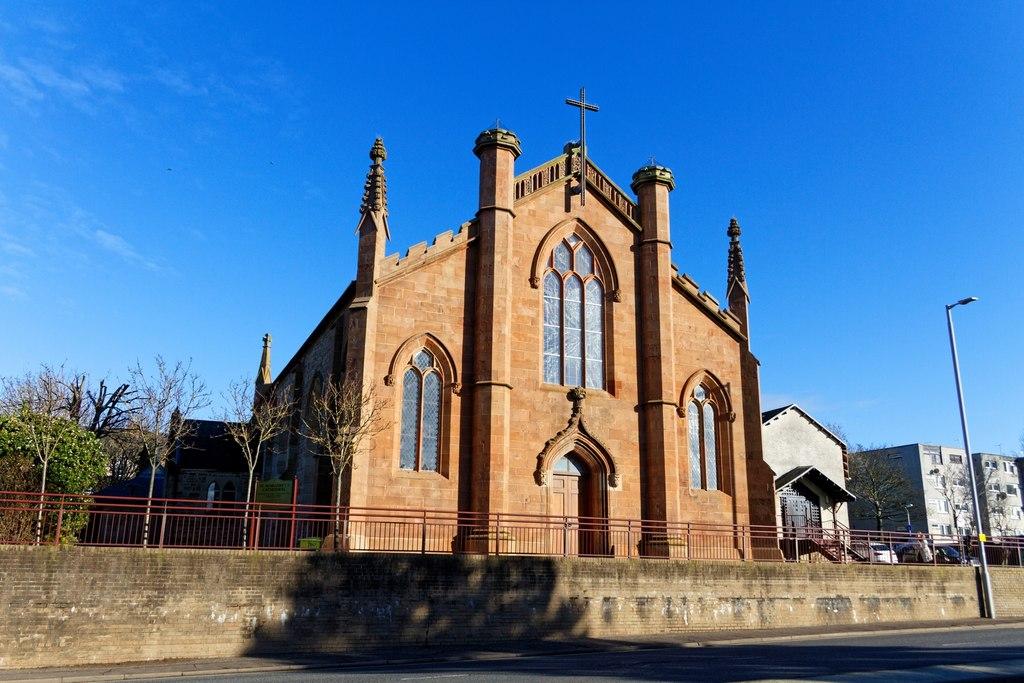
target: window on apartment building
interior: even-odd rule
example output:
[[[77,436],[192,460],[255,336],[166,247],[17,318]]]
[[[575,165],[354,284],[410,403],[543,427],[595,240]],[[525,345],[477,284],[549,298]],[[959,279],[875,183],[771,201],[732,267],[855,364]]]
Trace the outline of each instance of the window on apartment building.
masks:
[[[1006,487],[1006,493],[1012,495],[1017,495],[1018,493],[1018,487],[1014,485],[1008,484]]]
[[[953,529],[952,525],[946,524],[940,524],[938,528],[941,535],[950,536],[953,534]]]
[[[1022,514],[1022,512],[1021,508],[1014,508],[1012,514],[1015,519],[1021,519],[1024,514]]]
[[[1001,491],[1001,487],[999,483],[992,483],[987,486],[988,490],[993,492],[997,492]]]
[[[941,452],[931,452],[930,455],[931,464],[935,465],[939,465],[943,464]]]
[[[998,465],[995,461],[986,460],[982,462],[985,469],[998,469]]]
[[[946,500],[939,500],[938,503],[937,508],[939,512],[946,513],[948,514],[950,511],[950,503]]]
[[[956,454],[949,454],[949,464],[963,464],[963,456]]]
[[[1009,464],[1009,472],[1013,474],[1017,474],[1017,466],[1014,464]]]

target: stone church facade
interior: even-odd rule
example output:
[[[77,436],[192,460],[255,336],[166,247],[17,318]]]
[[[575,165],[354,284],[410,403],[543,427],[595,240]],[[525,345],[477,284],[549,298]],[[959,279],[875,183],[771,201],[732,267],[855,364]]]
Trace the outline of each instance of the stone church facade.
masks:
[[[633,195],[622,190],[572,144],[550,161],[516,174],[521,141],[510,130],[492,129],[479,134],[473,150],[479,160],[479,203],[472,221],[409,249],[404,258],[385,253],[389,234],[384,145],[374,142],[360,213],[356,277],[274,380],[266,345],[257,390],[288,392],[304,411],[311,391],[342,374],[374,392],[385,405],[387,428],[365,444],[342,483],[342,501],[349,506],[738,524],[775,524],[773,478],[762,457],[758,364],[749,347],[748,294],[737,221],[729,224],[727,305],[723,306],[671,263],[670,198],[675,183],[671,170],[654,164],[639,169],[632,178]],[[278,441],[263,475],[295,474],[303,503],[331,500],[330,464],[313,456],[298,429]],[[580,193],[581,166],[585,166],[586,195]]]

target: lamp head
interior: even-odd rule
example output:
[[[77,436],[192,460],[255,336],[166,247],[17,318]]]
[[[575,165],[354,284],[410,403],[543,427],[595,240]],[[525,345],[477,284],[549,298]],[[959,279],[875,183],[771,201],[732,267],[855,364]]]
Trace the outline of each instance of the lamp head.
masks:
[[[978,301],[978,297],[972,297],[974,296],[962,299],[958,301],[953,305],[966,305]]]

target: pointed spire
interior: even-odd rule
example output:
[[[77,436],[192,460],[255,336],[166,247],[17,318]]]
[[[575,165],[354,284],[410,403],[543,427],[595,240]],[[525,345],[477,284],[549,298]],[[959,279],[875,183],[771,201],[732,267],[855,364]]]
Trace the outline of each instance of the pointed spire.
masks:
[[[734,216],[730,221],[727,233],[730,239],[728,262],[728,286],[731,286],[734,281],[745,283],[745,275],[742,248],[740,242],[741,229],[737,219]]]
[[[272,383],[271,366],[271,335],[268,333],[263,336],[263,346],[260,364],[257,379],[257,385],[268,385]]]
[[[388,156],[381,137],[377,137],[370,151],[369,156],[372,162],[365,184],[360,212],[364,214],[368,212],[378,212],[387,215],[387,189],[386,180],[382,163]]]

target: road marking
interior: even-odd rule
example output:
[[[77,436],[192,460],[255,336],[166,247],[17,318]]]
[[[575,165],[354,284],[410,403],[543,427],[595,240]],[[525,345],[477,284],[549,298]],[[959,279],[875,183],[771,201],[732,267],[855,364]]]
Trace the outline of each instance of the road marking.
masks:
[[[422,676],[410,677],[405,677],[398,679],[403,681],[420,680],[442,679],[447,678],[456,678],[469,676],[467,674],[439,674],[435,675]]]

